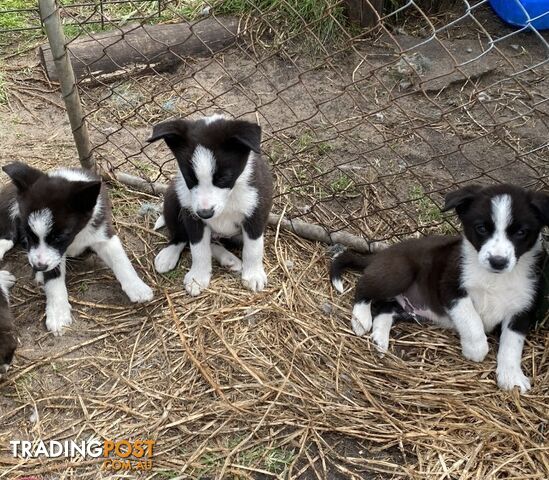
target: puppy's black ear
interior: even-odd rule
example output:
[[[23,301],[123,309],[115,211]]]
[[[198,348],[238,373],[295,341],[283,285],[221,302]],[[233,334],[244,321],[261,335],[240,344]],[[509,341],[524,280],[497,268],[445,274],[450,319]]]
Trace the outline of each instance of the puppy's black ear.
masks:
[[[234,148],[248,151],[252,151],[259,154],[261,152],[260,148],[261,140],[261,128],[259,125],[246,121],[237,121],[234,122],[234,128],[233,133],[228,140],[227,145],[228,148]]]
[[[25,191],[33,185],[44,173],[21,162],[14,162],[2,167],[3,171],[9,176],[19,191],[21,192]]]
[[[69,199],[69,204],[72,209],[83,213],[90,212],[95,207],[101,188],[101,181],[83,181],[73,182]]]
[[[453,209],[455,209],[458,214],[465,212],[472,201],[479,193],[483,187],[479,185],[470,185],[449,193],[445,196],[445,204],[442,210],[444,212]]]
[[[171,120],[159,123],[153,127],[153,132],[150,138],[145,141],[151,143],[163,138],[169,145],[168,141],[185,141],[188,133],[188,121],[178,119],[176,120]]]
[[[530,195],[531,201],[531,205],[537,215],[545,226],[549,226],[549,195],[545,193],[541,192],[531,192]]]

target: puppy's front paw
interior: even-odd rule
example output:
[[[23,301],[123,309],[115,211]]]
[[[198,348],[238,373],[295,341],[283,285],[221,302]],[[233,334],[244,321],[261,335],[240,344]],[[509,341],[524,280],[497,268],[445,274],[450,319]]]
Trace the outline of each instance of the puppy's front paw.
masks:
[[[257,268],[243,270],[242,275],[242,282],[245,287],[252,291],[257,292],[263,290],[267,284],[267,276],[262,266]]]
[[[483,361],[487,354],[489,350],[488,342],[487,341],[486,336],[480,338],[472,340],[470,339],[466,340],[462,340],[462,352],[464,357],[470,360],[475,362],[479,362]]]
[[[66,303],[59,303],[51,305],[47,305],[46,310],[46,328],[56,336],[62,336],[64,327],[68,326],[72,323],[71,308],[70,304]]]
[[[499,387],[503,390],[512,390],[516,387],[519,387],[521,393],[526,393],[531,387],[531,383],[528,377],[524,375],[520,368],[498,367],[496,372],[497,376],[497,382]]]
[[[355,304],[353,308],[352,317],[351,321],[354,333],[359,336],[362,336],[371,330],[372,326],[372,318],[371,314],[370,303],[360,302]]]
[[[129,286],[124,289],[131,302],[138,303],[142,303],[147,302],[153,299],[154,294],[152,289],[142,281],[139,279],[137,279]]]
[[[197,296],[205,289],[209,286],[210,279],[212,274],[208,272],[202,272],[198,270],[194,270],[192,269],[185,275],[184,280],[184,284],[187,292],[192,296]]]
[[[13,275],[8,271],[4,270],[0,270],[0,288],[6,289],[6,290],[11,288],[15,283],[16,279],[14,275]]]

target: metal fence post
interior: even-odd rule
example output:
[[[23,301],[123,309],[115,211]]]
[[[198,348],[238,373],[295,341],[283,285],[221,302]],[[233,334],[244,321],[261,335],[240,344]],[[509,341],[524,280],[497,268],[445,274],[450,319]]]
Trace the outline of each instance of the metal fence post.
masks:
[[[85,122],[82,108],[73,70],[70,60],[58,7],[55,0],[39,0],[40,12],[41,19],[46,31],[52,54],[59,78],[63,98],[69,119],[74,139],[82,167],[88,169],[95,169],[95,164],[91,152],[91,146],[87,126]]]

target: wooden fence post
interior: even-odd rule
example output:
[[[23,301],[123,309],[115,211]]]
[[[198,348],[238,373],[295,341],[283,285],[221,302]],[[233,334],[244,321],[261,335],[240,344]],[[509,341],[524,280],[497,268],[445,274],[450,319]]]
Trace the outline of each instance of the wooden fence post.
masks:
[[[55,0],[39,0],[40,14],[48,39],[59,78],[63,98],[69,119],[80,162],[83,168],[94,170],[95,164],[91,152],[91,146],[87,126],[84,120],[84,116],[72,66],[66,46],[66,42],[58,7]]]

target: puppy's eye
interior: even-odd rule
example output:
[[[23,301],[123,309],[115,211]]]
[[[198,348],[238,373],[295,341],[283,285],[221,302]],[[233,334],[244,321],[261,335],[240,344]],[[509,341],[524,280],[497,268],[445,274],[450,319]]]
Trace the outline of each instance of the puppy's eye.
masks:
[[[518,238],[523,238],[527,235],[528,231],[527,229],[523,228],[521,228],[515,232],[515,237]]]
[[[23,239],[28,244],[33,244],[38,243],[38,238],[34,232],[29,228],[26,228],[24,232]]]
[[[476,232],[481,235],[486,235],[488,232],[488,230],[485,225],[480,224],[475,227]]]
[[[230,186],[231,182],[231,176],[226,174],[222,175],[215,175],[213,179],[213,184],[218,187],[221,188],[227,188]]]

